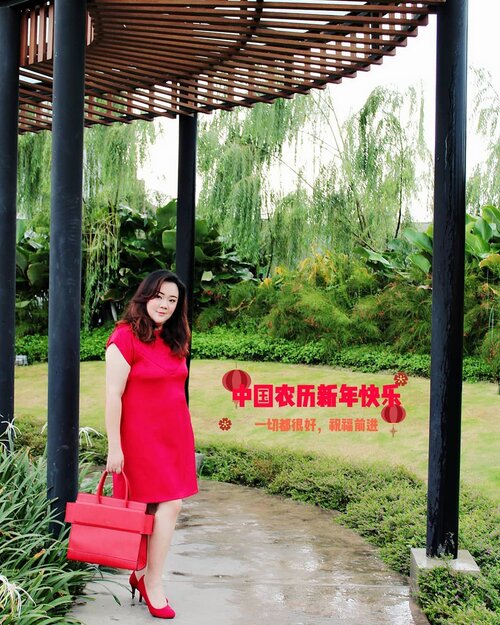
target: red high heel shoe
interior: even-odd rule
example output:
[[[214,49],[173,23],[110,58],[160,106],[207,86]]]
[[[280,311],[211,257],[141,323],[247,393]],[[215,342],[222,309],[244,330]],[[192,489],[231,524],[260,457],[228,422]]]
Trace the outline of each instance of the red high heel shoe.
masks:
[[[168,600],[166,597],[167,605],[162,608],[156,608],[152,606],[146,591],[144,577],[144,576],[139,579],[137,584],[137,588],[139,592],[139,601],[141,603],[143,596],[149,610],[150,614],[154,617],[165,619],[175,618],[175,612],[168,604]]]
[[[135,571],[132,571],[132,572],[129,578],[129,583],[131,587],[132,599],[136,598],[135,597],[135,592],[138,587],[138,584],[139,580],[136,575]]]

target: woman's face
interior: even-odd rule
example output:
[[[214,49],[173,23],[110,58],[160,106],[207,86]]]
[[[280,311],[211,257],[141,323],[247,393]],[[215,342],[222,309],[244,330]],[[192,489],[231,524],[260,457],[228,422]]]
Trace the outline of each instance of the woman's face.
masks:
[[[147,302],[146,306],[148,314],[158,327],[161,327],[173,314],[177,305],[179,297],[179,293],[178,286],[173,282],[163,282],[157,294]]]

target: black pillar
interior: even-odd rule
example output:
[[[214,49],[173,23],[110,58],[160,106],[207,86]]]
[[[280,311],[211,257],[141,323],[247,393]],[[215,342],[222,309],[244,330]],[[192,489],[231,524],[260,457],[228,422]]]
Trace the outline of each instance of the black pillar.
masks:
[[[430,427],[429,454],[427,533],[427,556],[437,556],[445,553],[456,557],[458,548],[458,527],[460,456],[463,330],[466,155],[467,24],[468,0],[454,0],[437,6],[436,137],[435,152],[435,179],[432,310]]]
[[[176,272],[186,286],[187,291],[189,324],[192,329],[193,307],[194,272],[195,222],[195,202],[197,129],[197,113],[191,116],[185,115],[179,115],[178,185],[177,215],[176,238]],[[189,400],[188,385],[189,377],[186,381],[186,396]],[[187,358],[188,369],[191,359]]]
[[[14,416],[14,372],[15,350],[15,289],[16,267],[16,206],[17,170],[18,99],[20,40],[20,11],[3,6],[0,10],[0,191],[0,441],[7,441],[5,433]]]
[[[66,503],[76,498],[78,482],[79,387],[80,357],[81,257],[83,141],[84,97],[84,75],[86,12],[86,0],[55,0],[55,13],[52,152],[49,298],[49,361],[48,396],[48,497],[57,499],[54,505],[58,518],[63,519]]]

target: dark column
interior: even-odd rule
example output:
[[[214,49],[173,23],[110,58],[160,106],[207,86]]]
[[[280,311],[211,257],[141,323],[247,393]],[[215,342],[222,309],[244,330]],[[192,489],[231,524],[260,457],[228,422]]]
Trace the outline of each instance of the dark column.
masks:
[[[196,172],[197,122],[197,114],[191,116],[185,115],[179,115],[179,143],[178,166],[178,189],[176,239],[176,272],[184,283],[187,289],[189,326],[192,327],[193,307],[194,259],[195,235],[195,194]],[[189,377],[186,381],[186,396],[189,400],[188,385]],[[187,361],[189,369],[190,357]]]
[[[467,75],[467,24],[468,0],[455,0],[437,7],[437,67],[434,224],[432,315],[430,422],[427,535],[427,556],[437,556],[445,553],[457,557],[460,457],[464,283],[465,197],[466,169],[466,97]]]
[[[19,75],[20,15],[18,11],[4,6],[0,11],[0,193],[0,441],[6,441],[5,433],[13,418],[14,408],[15,318],[16,237],[17,144],[18,124],[18,93]]]
[[[52,153],[49,301],[49,366],[48,391],[48,496],[59,499],[54,505],[59,518],[63,519],[66,502],[76,499],[78,480],[79,386],[81,279],[82,175],[83,161],[84,77],[86,10],[85,0],[55,0],[55,18]]]

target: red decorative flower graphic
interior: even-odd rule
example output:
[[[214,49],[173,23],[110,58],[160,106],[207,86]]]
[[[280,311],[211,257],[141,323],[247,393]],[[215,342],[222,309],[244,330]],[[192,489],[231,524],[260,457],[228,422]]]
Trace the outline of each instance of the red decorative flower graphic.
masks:
[[[399,372],[394,375],[394,381],[397,386],[404,386],[407,384],[408,380],[408,375],[403,372]]]
[[[232,425],[232,421],[230,419],[226,418],[221,418],[218,423],[221,430],[228,430],[230,429]]]

